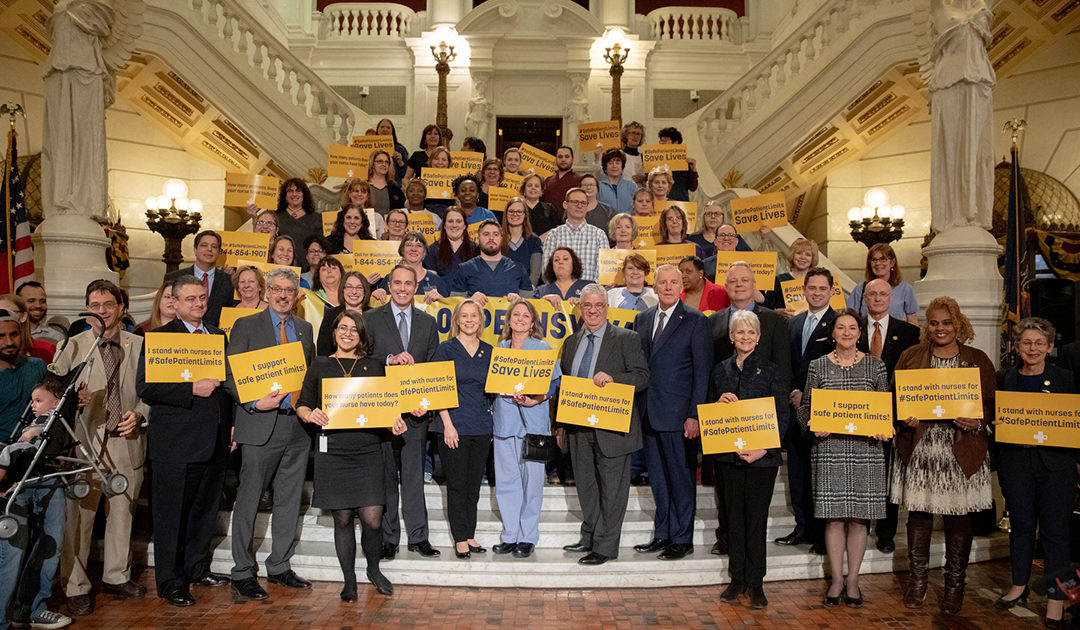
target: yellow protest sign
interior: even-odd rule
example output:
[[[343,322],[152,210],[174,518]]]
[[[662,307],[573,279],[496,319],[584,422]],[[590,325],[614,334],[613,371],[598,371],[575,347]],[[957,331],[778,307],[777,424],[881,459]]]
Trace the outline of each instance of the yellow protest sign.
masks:
[[[518,173],[514,173],[507,171],[504,174],[503,180],[500,186],[511,188],[520,193],[520,188],[526,176]]]
[[[527,395],[546,394],[550,389],[554,365],[558,358],[558,350],[526,350],[495,347],[493,351],[484,392],[499,394],[511,394],[518,393]]]
[[[330,255],[330,257],[340,261],[345,273],[358,270],[355,257],[352,253],[341,253]],[[353,242],[353,247],[358,247],[358,245],[361,241],[358,240]]]
[[[598,261],[599,267],[599,277],[598,282],[602,285],[609,285],[624,286],[625,282],[622,272],[622,268],[625,258],[632,252],[643,256],[649,264],[650,270],[647,279],[647,283],[651,283],[656,266],[656,251],[652,249],[600,249]]]
[[[449,168],[438,168],[428,167],[423,169],[423,173],[422,178],[427,187],[427,194],[429,199],[439,199],[448,201],[453,199],[452,183],[458,177],[467,173],[465,169]]]
[[[626,384],[609,383],[603,387],[598,387],[592,379],[564,375],[560,381],[560,390],[556,421],[565,424],[570,424],[625,433],[629,431],[634,398],[634,386]]]
[[[397,410],[398,402],[397,380],[391,377],[374,377],[328,378],[321,380],[322,398],[322,409],[331,421],[324,429],[390,428],[401,415]]]
[[[192,382],[208,377],[222,382],[225,378],[225,359],[224,344],[225,338],[221,335],[160,332],[153,332],[145,334],[144,355],[146,383],[171,383]]]
[[[829,304],[835,311],[846,307],[846,303],[838,277],[834,276],[833,279],[833,292]]]
[[[811,393],[810,431],[825,431],[836,434],[870,436],[884,435],[889,437],[893,435],[892,392],[852,391],[814,388]]]
[[[478,239],[478,234],[480,226],[482,222],[478,222],[474,223],[467,224],[467,233],[470,240],[476,242]]]
[[[637,248],[644,248],[649,247],[656,243],[660,240],[659,227],[659,214],[652,214],[654,215],[644,216],[634,215],[633,218],[638,227],[638,236],[634,246]]]
[[[529,299],[538,312],[540,329],[544,340],[555,350],[560,349],[563,342],[581,323],[580,315],[576,314],[568,302],[563,302],[561,309],[556,309],[545,299]],[[414,306],[435,318],[440,341],[445,341],[450,338],[450,324],[453,310],[464,298],[458,297],[441,298],[433,304],[427,305],[422,296],[414,299]],[[489,298],[483,308],[485,321],[481,339],[489,344],[496,345],[503,330],[506,314],[509,308],[509,302],[504,298]]]
[[[519,149],[521,156],[521,169],[526,172],[539,174],[542,178],[546,178],[554,174],[556,170],[555,163],[555,156],[526,143],[522,143]]]
[[[691,243],[677,244],[655,245],[652,248],[655,254],[655,263],[657,267],[662,265],[669,264],[677,267],[679,263],[684,257],[696,255],[696,249],[695,244]]]
[[[370,150],[335,144],[331,144],[328,149],[327,170],[328,177],[347,178],[359,177],[366,178],[367,174],[367,160]]]
[[[783,192],[775,192],[743,198],[733,198],[730,203],[734,222],[733,226],[739,234],[756,231],[763,226],[774,228],[782,227],[788,224],[785,195]]]
[[[804,280],[797,278],[790,280],[781,282],[780,284],[785,306],[789,310],[797,314],[807,309],[808,305],[805,299],[804,284]]]
[[[408,212],[408,229],[421,232],[425,237],[429,245],[433,243],[438,237],[438,232],[436,229],[433,215],[427,212]]]
[[[218,325],[225,333],[227,339],[230,334],[233,324],[240,318],[259,313],[262,309],[249,308],[223,307],[221,311]]]
[[[482,153],[470,151],[453,151],[451,154],[451,166],[472,173],[478,173],[482,168],[484,157]]]
[[[273,176],[231,172],[227,172],[225,176],[225,193],[223,205],[245,207],[254,204],[261,209],[276,210],[280,182],[279,178]]]
[[[322,220],[322,231],[324,236],[329,236],[333,231],[337,216],[339,211],[325,211],[320,213]]]
[[[772,290],[775,286],[775,275],[777,260],[777,252],[716,251],[716,274],[714,282],[720,285],[725,285],[727,268],[736,261],[742,261],[748,263],[754,272],[755,285],[758,290],[765,291]]]
[[[503,186],[489,188],[488,193],[488,209],[494,212],[504,212],[508,202],[512,198],[520,195],[516,188]]]
[[[425,411],[455,408],[459,406],[455,367],[452,361],[420,363],[407,366],[388,366],[386,370],[387,376],[396,379],[399,396],[397,409],[401,413],[407,413],[421,408]]]
[[[261,233],[228,231],[217,232],[221,237],[221,248],[216,264],[220,266],[229,266],[236,267],[238,259],[246,259],[267,260],[269,247],[270,235]]]
[[[270,393],[299,391],[307,368],[304,352],[300,342],[292,342],[228,356],[229,363],[240,401],[245,403],[257,400]]]
[[[354,269],[366,277],[373,273],[377,273],[383,276],[387,275],[401,259],[398,253],[400,242],[377,240],[364,240],[362,241],[354,241],[353,246]]]
[[[264,275],[274,268],[284,268],[292,270],[299,276],[302,268],[293,266],[279,265],[267,262],[261,260],[257,261],[256,260],[238,259],[236,265],[237,267],[248,266],[252,266],[258,269],[264,273]]]
[[[1080,449],[1080,394],[1056,394],[1006,391],[998,390],[995,397],[996,409],[996,420],[1002,422],[994,427],[996,441],[1029,445],[1040,445]]]
[[[697,211],[697,206],[696,202],[669,200],[663,201],[654,201],[654,208],[655,214],[660,215],[666,210],[673,206],[679,207],[683,211],[687,218],[687,224],[686,235],[696,231]]]
[[[385,151],[392,156],[395,149],[392,135],[365,135],[363,136],[353,136],[351,142],[351,147],[366,150],[369,154],[377,150],[381,150]]]
[[[979,418],[983,416],[980,374],[978,368],[955,368],[951,369],[916,369],[895,371],[896,417],[900,419],[914,417],[920,420],[952,420],[958,417]]]
[[[602,122],[582,123],[578,124],[579,148],[582,153],[592,153],[598,144],[602,145],[602,150],[621,147],[621,122],[616,120]]]
[[[639,148],[643,162],[643,169],[646,174],[654,168],[666,164],[671,171],[684,171],[688,170],[686,145],[680,144],[658,144],[656,145],[644,145]]]
[[[774,397],[763,398],[742,400],[730,403],[717,403],[698,405],[697,411],[701,437],[702,450],[704,454],[726,453],[762,449],[777,448],[781,445]]]

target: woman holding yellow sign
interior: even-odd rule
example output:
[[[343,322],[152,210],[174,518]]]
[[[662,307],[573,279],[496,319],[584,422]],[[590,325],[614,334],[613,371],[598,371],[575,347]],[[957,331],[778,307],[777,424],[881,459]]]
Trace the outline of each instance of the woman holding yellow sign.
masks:
[[[742,451],[715,455],[721,471],[716,483],[722,486],[728,538],[725,542],[728,551],[731,581],[720,597],[723,602],[734,603],[742,593],[749,593],[751,609],[763,609],[768,603],[762,587],[766,569],[766,538],[769,510],[778,469],[782,462],[780,448]],[[768,397],[775,398],[778,435],[785,435],[789,425],[788,380],[776,365],[755,352],[761,335],[759,317],[752,311],[738,310],[730,317],[729,332],[736,353],[715,367],[711,379],[713,396],[719,394],[718,401],[726,403]]]
[[[549,391],[543,395],[501,394],[495,397],[493,409],[494,423],[494,458],[497,500],[503,524],[500,544],[494,545],[492,549],[495,554],[512,553],[515,558],[525,558],[530,556],[539,538],[539,523],[545,478],[545,462],[522,460],[522,447],[526,434],[551,435],[548,399],[557,391],[561,375],[559,364],[555,362]],[[551,346],[544,341],[535,307],[526,300],[518,300],[507,313],[498,347],[525,350],[550,350]]]
[[[384,501],[384,464],[382,454],[383,429],[348,429],[320,432],[315,457],[313,506],[331,511],[334,522],[334,543],[345,583],[339,597],[346,602],[357,602],[357,585],[355,573],[356,549],[354,518],[359,515],[361,522],[361,545],[367,564],[367,577],[379,593],[388,596],[393,594],[393,586],[378,568],[383,540],[381,524]],[[383,363],[367,356],[369,341],[363,318],[359,311],[349,310],[338,315],[334,321],[334,342],[337,350],[328,357],[318,357],[307,372],[296,409],[298,417],[305,422],[325,428],[331,419],[322,408],[322,379],[384,376]],[[398,418],[391,431],[397,436],[406,430],[405,422]]]
[[[886,466],[882,441],[893,437],[889,435],[866,436],[834,434],[824,431],[814,431],[815,438],[811,446],[814,516],[826,520],[825,542],[833,581],[823,599],[825,606],[837,606],[842,600],[850,607],[862,607],[863,600],[858,580],[867,542],[867,524],[870,519],[883,519],[886,515]],[[829,334],[835,342],[835,350],[810,362],[803,398],[798,411],[798,420],[805,428],[810,426],[812,391],[818,389],[888,392],[890,388],[884,362],[860,351],[856,347],[866,325],[854,310],[845,309],[838,312],[829,325]],[[844,580],[844,559],[847,554],[847,576]]]
[[[941,603],[941,614],[954,615],[962,608],[966,570],[972,542],[971,513],[992,507],[992,499],[986,426],[994,416],[995,369],[985,353],[965,344],[975,337],[973,328],[953,298],[942,296],[932,300],[926,311],[926,323],[922,330],[920,344],[906,349],[897,361],[896,370],[978,368],[981,386],[982,418],[958,417],[946,413],[937,422],[911,417],[898,419],[890,492],[892,501],[908,508],[909,581],[903,603],[910,608],[922,607],[926,592],[933,514],[942,514],[945,528],[944,594]]]
[[[999,480],[1010,516],[1010,558],[1012,570],[1012,588],[994,603],[997,608],[1006,610],[1027,602],[1032,561],[1034,557],[1036,529],[1045,553],[1045,574],[1051,574],[1068,566],[1070,558],[1069,525],[1077,479],[1075,450],[1049,446],[1032,447],[999,441]],[[1074,379],[1071,372],[1049,364],[1045,361],[1053,349],[1056,330],[1049,321],[1038,317],[1022,319],[1014,328],[1014,339],[1021,365],[998,373],[998,390],[1053,394],[1074,393]],[[1049,628],[1062,628],[1064,595],[1057,589],[1047,603],[1045,625]]]
[[[451,324],[451,338],[437,348],[431,361],[454,361],[459,403],[457,408],[440,410],[431,430],[442,435],[438,447],[446,478],[448,518],[457,558],[469,559],[472,553],[486,553],[475,539],[479,495],[493,433],[491,402],[484,390],[493,347],[480,339],[484,324],[484,315],[481,305],[467,298],[454,309]]]
[[[695,256],[700,259],[704,259],[703,250],[700,245],[691,241],[687,238],[688,220],[684,210],[677,205],[671,205],[662,212],[658,224],[660,240],[655,244],[659,245],[678,244],[693,244],[695,248]]]

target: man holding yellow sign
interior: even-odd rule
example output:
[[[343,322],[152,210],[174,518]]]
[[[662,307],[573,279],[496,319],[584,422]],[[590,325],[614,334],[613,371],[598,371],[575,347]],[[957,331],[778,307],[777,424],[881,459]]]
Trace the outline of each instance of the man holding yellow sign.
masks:
[[[579,541],[563,548],[572,552],[587,552],[578,562],[584,565],[598,565],[618,556],[622,524],[625,516],[631,477],[631,455],[642,446],[640,410],[631,401],[628,428],[622,432],[610,430],[590,421],[581,409],[564,409],[561,398],[558,419],[564,423],[569,414],[585,417],[586,425],[562,427],[568,442],[583,519]],[[609,324],[606,291],[599,284],[589,284],[581,290],[579,304],[584,325],[564,342],[561,357],[565,391],[569,391],[574,381],[591,380],[597,400],[614,387],[631,389],[635,393],[644,392],[648,384],[649,371],[638,333]]]

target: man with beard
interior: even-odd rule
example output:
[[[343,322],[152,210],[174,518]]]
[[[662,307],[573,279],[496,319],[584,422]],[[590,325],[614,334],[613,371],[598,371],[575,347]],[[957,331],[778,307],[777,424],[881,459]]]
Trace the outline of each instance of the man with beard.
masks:
[[[543,184],[543,200],[553,206],[559,216],[565,215],[564,203],[565,195],[568,190],[579,186],[582,178],[573,171],[574,154],[572,148],[566,145],[558,147],[555,158],[556,173],[548,177]]]
[[[20,284],[15,293],[26,301],[31,336],[36,340],[41,340],[58,346],[63,340],[63,334],[55,328],[47,325],[46,320],[48,312],[47,303],[47,296],[42,283],[35,281],[28,281]]]
[[[528,271],[520,264],[502,254],[503,233],[500,226],[495,220],[484,220],[478,230],[478,238],[481,254],[461,264],[451,284],[452,293],[474,298],[482,304],[486,303],[487,297],[506,297],[511,300],[520,297],[532,297],[532,286]]]
[[[19,322],[13,314],[0,308],[0,440],[5,441],[11,435],[29,400],[34,385],[41,380],[46,371],[46,363],[41,359],[23,356],[20,350],[21,346],[20,327]]]

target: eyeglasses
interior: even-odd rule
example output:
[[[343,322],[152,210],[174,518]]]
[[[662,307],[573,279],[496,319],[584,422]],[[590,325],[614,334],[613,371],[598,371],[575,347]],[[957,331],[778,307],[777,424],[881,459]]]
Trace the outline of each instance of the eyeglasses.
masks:
[[[339,325],[336,329],[336,332],[341,335],[358,335],[358,329],[354,326]]]
[[[870,298],[880,297],[881,298],[891,296],[891,292],[885,291],[869,291],[871,292],[866,292],[865,297]]]
[[[599,302],[593,303],[585,302],[581,302],[580,307],[582,311],[588,311],[601,310],[607,306],[606,302]]]
[[[277,223],[274,221],[267,221],[258,221],[254,224],[258,227],[264,227],[277,226]]]
[[[565,200],[563,205],[569,205],[582,206],[587,204],[587,200]]]
[[[507,210],[506,213],[508,215],[523,215],[525,214],[524,210],[519,209],[516,209],[512,210]]]
[[[883,257],[873,257],[875,258],[871,258],[869,262],[872,264],[877,263],[887,262],[891,259]]]
[[[361,285],[355,284],[351,285],[347,284],[343,287],[345,291],[363,291],[365,288]]]
[[[112,301],[110,302],[101,303],[97,302],[94,302],[87,305],[90,311],[115,310],[120,305],[116,302]],[[20,314],[23,311],[19,311]]]
[[[389,225],[407,225],[408,221],[404,219],[395,219],[397,220],[392,219],[387,221],[388,226]]]
[[[735,240],[737,239],[737,235],[733,234],[718,234],[717,233],[716,238],[724,240]]]
[[[297,293],[297,288],[293,287],[288,287],[272,286],[268,288],[268,292],[276,294],[284,294],[289,295]]]
[[[1043,339],[1039,339],[1037,340],[1024,340],[1019,342],[1018,345],[1024,348],[1043,348],[1048,347],[1049,344]]]
[[[312,255],[325,256],[326,252],[325,251],[321,249],[316,249],[310,248],[306,251],[308,255]]]

